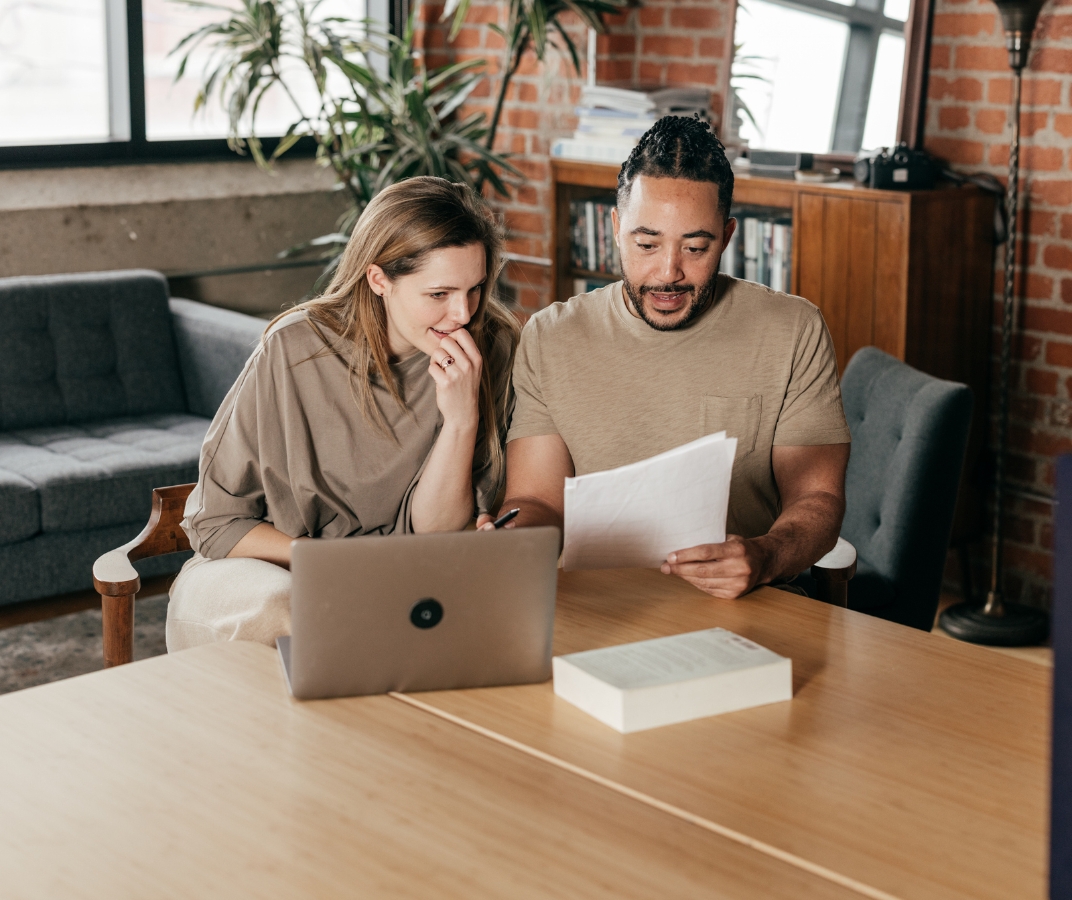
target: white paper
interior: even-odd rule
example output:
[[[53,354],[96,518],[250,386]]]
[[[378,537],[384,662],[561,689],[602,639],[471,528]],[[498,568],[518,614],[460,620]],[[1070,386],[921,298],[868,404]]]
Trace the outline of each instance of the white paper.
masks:
[[[718,432],[651,458],[612,470],[566,479],[563,566],[565,570],[635,567],[658,568],[670,552],[702,544],[724,542],[731,475],[737,440]]]

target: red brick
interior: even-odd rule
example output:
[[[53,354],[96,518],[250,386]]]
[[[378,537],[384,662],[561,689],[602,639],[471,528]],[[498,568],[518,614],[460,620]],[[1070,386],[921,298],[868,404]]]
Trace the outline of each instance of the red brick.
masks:
[[[1052,566],[1052,558],[1049,554],[1035,550],[1024,548],[1018,545],[1013,544],[1006,547],[1004,559],[1008,567],[1026,571],[1047,579],[1051,578]]]
[[[1057,218],[1055,213],[1045,211],[1030,209],[1027,214],[1026,219],[1028,232],[1032,235],[1050,235],[1054,232]]]
[[[966,107],[955,106],[951,107],[944,107],[939,110],[939,125],[942,129],[955,130],[968,127],[970,123],[970,112]]]
[[[471,5],[466,17],[466,23],[482,24],[491,23],[499,24],[499,4],[488,4],[486,5]]]
[[[484,28],[476,27],[463,26],[455,36],[452,42],[454,47],[471,49],[480,47],[482,38],[484,33]]]
[[[1039,46],[1033,54],[1030,63],[1035,70],[1063,74],[1072,72],[1072,50],[1049,46]]]
[[[1054,280],[1047,276],[1029,271],[1025,273],[1025,277],[1026,283],[1023,289],[1024,295],[1029,299],[1044,300],[1048,300],[1053,297],[1054,289]]]
[[[1058,310],[1026,304],[1023,315],[1023,326],[1026,330],[1038,332],[1047,332],[1069,336],[1072,336],[1072,311]]]
[[[652,6],[646,6],[639,9],[639,21],[641,26],[646,29],[657,28],[664,26],[667,11],[663,8]]]
[[[1021,516],[1007,515],[1004,520],[1005,535],[1009,540],[1024,544],[1034,544],[1036,539],[1035,521]]]
[[[1046,128],[1049,122],[1049,111],[1025,111],[1021,113],[1021,132],[1023,137],[1031,137],[1037,132]]]
[[[489,30],[484,34],[484,47],[486,50],[501,51],[506,45],[505,37],[493,31]]]
[[[1060,218],[1060,237],[1064,239],[1072,239],[1072,214],[1063,214]]]
[[[709,65],[686,63],[668,63],[666,71],[666,84],[697,84],[705,86],[715,83],[718,75],[718,67],[714,65]]]
[[[513,108],[513,109],[506,108],[503,113],[502,120],[507,126],[518,128],[535,129],[540,126],[540,117],[539,113],[533,110]]]
[[[926,139],[927,149],[937,156],[950,162],[966,165],[978,165],[983,161],[984,145],[978,142],[958,139],[930,137]]]
[[[988,12],[985,13],[957,14],[936,13],[933,17],[932,32],[934,36],[967,36],[990,35],[995,32],[996,14]]]
[[[1057,392],[1058,378],[1057,373],[1051,371],[1038,369],[1028,369],[1025,373],[1025,388],[1035,394],[1043,394],[1049,396],[1055,396]]]
[[[659,84],[665,84],[665,66],[661,64],[642,60],[639,65],[638,73],[639,79],[642,83]]]
[[[521,102],[528,103],[536,103],[539,99],[539,92],[538,87],[534,84],[516,80],[512,83],[516,85],[516,99]]]
[[[1013,354],[1017,359],[1028,362],[1037,360],[1041,354],[1043,343],[1042,339],[1020,333],[1013,340]],[[1000,332],[995,330],[993,335],[994,339],[993,347],[995,354],[1000,352]]]
[[[1065,278],[1061,280],[1060,291],[1062,302],[1068,304],[1072,304],[1072,279]]]
[[[1054,116],[1053,126],[1056,131],[1064,137],[1068,138],[1072,138],[1072,115],[1066,114],[1055,113]]]
[[[1067,368],[1072,368],[1072,343],[1060,342],[1051,340],[1046,342],[1046,362],[1051,365],[1059,366]]]
[[[1072,205],[1072,181],[1064,180],[1048,180],[1033,180],[1031,187],[1031,196],[1034,201],[1057,207],[1066,207]]]
[[[546,216],[542,213],[527,213],[509,209],[506,214],[506,224],[511,231],[526,234],[546,234]]]
[[[1056,41],[1065,40],[1072,38],[1072,15],[1048,15],[1041,18],[1036,35],[1038,40]]]
[[[697,57],[701,60],[713,60],[720,63],[725,57],[726,49],[726,40],[717,38],[699,38]]]
[[[932,70],[937,69],[949,69],[951,62],[951,46],[944,44],[932,44],[930,55],[930,67]]]
[[[622,34],[611,34],[606,37],[607,47],[607,52],[614,54],[634,54],[636,51],[636,38],[634,35]]]
[[[682,37],[662,35],[645,34],[642,39],[642,53],[657,56],[662,56],[680,58],[692,58],[695,50],[695,43],[693,37]]]
[[[1020,164],[1021,169],[1035,172],[1052,171],[1059,171],[1063,165],[1064,152],[1060,147],[1021,146]],[[996,166],[1007,166],[1009,159],[1009,147],[1002,143],[991,147],[988,155],[989,163]]]
[[[1043,260],[1046,266],[1050,268],[1072,270],[1072,249],[1065,245],[1057,244],[1051,244],[1045,248],[1043,255]]]
[[[981,131],[987,134],[1001,134],[1006,130],[1008,122],[1008,114],[1006,110],[992,109],[981,109],[976,114],[976,127]]]
[[[670,9],[670,27],[694,30],[713,30],[721,24],[721,16],[720,11],[712,6],[706,7],[676,7]]]
[[[1008,54],[1003,46],[993,46],[961,45],[956,48],[955,57],[955,68],[963,70],[1002,71],[1008,71]],[[1036,68],[1048,68],[1040,66]]]
[[[633,79],[633,62],[630,58],[625,60],[599,60],[597,64],[597,71],[599,80],[608,82],[617,81],[628,81]]]
[[[928,94],[931,99],[944,99],[948,97],[958,100],[969,102],[982,100],[983,87],[982,82],[975,78],[963,77],[950,80],[943,77],[932,77],[929,81]]]

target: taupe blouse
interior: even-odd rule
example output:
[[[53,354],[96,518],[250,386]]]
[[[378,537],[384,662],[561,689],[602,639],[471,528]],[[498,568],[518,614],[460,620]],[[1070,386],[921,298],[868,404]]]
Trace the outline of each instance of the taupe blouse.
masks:
[[[208,558],[225,558],[243,536],[264,520],[288,536],[338,537],[411,531],[412,495],[443,423],[436,402],[435,383],[427,371],[429,356],[419,352],[392,366],[407,408],[401,409],[382,384],[374,383],[377,404],[397,438],[397,443],[364,417],[350,383],[347,354],[330,353],[302,310],[280,320],[253,354],[212,421],[201,450],[198,484],[186,504],[183,526],[195,551]],[[475,509],[489,511],[500,486],[483,461],[479,449],[474,464]],[[341,338],[320,326],[322,333],[341,344]],[[485,361],[485,365],[507,365],[504,359]]]

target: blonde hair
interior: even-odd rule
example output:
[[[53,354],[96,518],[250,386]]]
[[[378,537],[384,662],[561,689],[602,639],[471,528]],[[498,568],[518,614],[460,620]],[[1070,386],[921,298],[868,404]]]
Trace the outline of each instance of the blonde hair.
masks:
[[[440,249],[481,244],[485,250],[486,276],[475,313],[466,327],[477,346],[483,360],[479,398],[480,430],[477,440],[477,458],[490,467],[498,484],[505,471],[504,446],[510,401],[509,378],[520,329],[515,318],[496,297],[495,286],[502,264],[503,233],[486,203],[470,187],[427,175],[398,182],[379,193],[367,206],[357,222],[326,293],[295,308],[307,311],[310,322],[333,353],[336,345],[318,329],[320,324],[341,337],[351,348],[349,367],[354,394],[365,418],[386,434],[392,433],[374,398],[373,381],[376,376],[402,408],[406,405],[391,367],[384,299],[374,292],[365,277],[371,264],[378,265],[391,280],[416,272],[430,252]]]

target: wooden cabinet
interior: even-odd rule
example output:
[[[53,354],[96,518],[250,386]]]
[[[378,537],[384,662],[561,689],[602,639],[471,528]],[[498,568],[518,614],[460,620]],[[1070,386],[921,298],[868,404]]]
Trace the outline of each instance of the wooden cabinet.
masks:
[[[909,192],[873,190],[848,181],[819,185],[741,175],[736,180],[733,203],[790,209],[793,223],[791,292],[810,300],[821,309],[833,339],[841,371],[859,348],[873,345],[929,374],[969,384],[975,395],[975,415],[967,469],[971,473],[985,444],[993,266],[994,199],[973,187],[942,187],[934,190]],[[570,268],[570,201],[610,195],[616,188],[619,166],[552,160],[554,188],[553,251],[555,300],[569,299],[575,278],[586,275]],[[977,509],[962,494],[958,533],[976,531],[965,519],[979,520]]]

